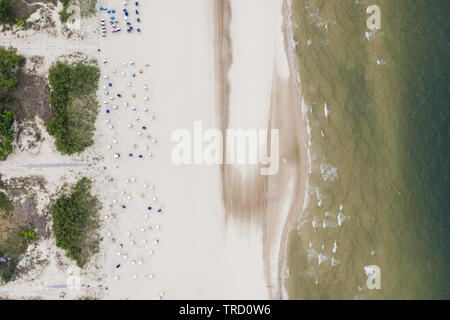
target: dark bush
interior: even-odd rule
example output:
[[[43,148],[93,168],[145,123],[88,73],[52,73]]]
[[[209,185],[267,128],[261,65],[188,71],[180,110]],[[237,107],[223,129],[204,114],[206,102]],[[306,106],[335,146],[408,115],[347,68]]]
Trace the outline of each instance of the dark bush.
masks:
[[[100,204],[97,197],[90,195],[91,181],[85,177],[78,181],[76,185],[71,188],[70,194],[61,196],[52,207],[53,229],[56,240],[56,245],[66,251],[66,255],[71,259],[75,260],[78,266],[82,267],[88,262],[90,257],[97,252],[100,240],[98,233],[99,223],[98,211],[100,210]]]

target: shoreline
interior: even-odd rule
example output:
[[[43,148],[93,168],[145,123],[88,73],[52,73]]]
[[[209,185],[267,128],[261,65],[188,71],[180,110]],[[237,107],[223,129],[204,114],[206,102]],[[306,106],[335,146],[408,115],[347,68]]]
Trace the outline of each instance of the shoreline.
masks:
[[[285,37],[284,42],[289,64],[289,67],[291,72],[290,81],[294,86],[296,90],[297,104],[298,102],[296,118],[300,124],[299,127],[298,144],[300,157],[298,169],[300,174],[300,178],[298,188],[296,191],[297,199],[296,204],[287,219],[283,230],[279,255],[279,263],[278,272],[280,279],[280,298],[285,300],[289,298],[287,288],[289,279],[288,258],[289,260],[288,251],[291,234],[297,226],[298,222],[302,215],[305,208],[305,204],[307,197],[308,183],[310,170],[307,156],[309,152],[307,144],[309,135],[307,131],[308,121],[307,113],[303,109],[302,91],[298,67],[298,63],[293,44],[294,40],[292,25],[292,0],[283,0],[283,30]]]

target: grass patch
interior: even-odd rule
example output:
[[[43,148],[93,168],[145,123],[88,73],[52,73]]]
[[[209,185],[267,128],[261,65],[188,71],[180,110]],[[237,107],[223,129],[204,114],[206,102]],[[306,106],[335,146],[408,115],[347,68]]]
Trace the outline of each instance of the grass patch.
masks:
[[[5,212],[8,213],[14,210],[14,206],[11,200],[9,200],[9,199],[5,193],[1,192],[0,193],[0,210]]]
[[[45,214],[40,214],[36,208],[36,203],[37,192],[41,192],[45,191],[43,178],[39,177],[12,178],[6,182],[0,177],[0,222],[0,281],[5,282],[12,281],[44,262],[36,253],[33,248],[28,251],[30,245],[41,239],[47,238],[50,235],[49,230],[49,217]],[[45,209],[44,213],[49,212]]]
[[[14,206],[12,202],[5,193],[0,192],[0,213],[7,213],[0,216],[1,218],[2,227],[0,231],[0,257],[0,278],[4,283],[11,281],[17,273],[17,267],[22,255],[26,252],[28,247],[36,238],[36,233],[32,224],[20,226],[11,226],[12,231],[6,232],[2,229],[8,229],[7,225],[11,224],[12,217],[11,214],[14,210]]]
[[[22,227],[15,230],[9,234],[7,240],[0,244],[0,277],[3,282],[8,282],[14,279],[17,274],[18,265],[23,254],[27,251],[28,247],[36,238],[36,233],[31,226],[25,226],[27,227]]]
[[[92,255],[98,252],[99,244],[101,239],[98,233],[98,229],[100,225],[98,213],[101,207],[100,203],[97,197],[91,195],[90,191],[92,183],[88,178],[84,177],[77,182],[71,189],[69,194],[65,194],[61,195],[54,205],[51,212],[53,217],[53,230],[56,240],[56,245],[60,248],[66,250],[66,256],[75,261],[79,267],[84,267]]]
[[[50,97],[50,102],[52,113],[51,119],[47,123],[47,127],[49,134],[55,137],[55,141],[56,149],[63,154],[70,154],[83,152],[85,149],[93,144],[93,136],[95,128],[94,124],[97,116],[99,107],[96,96],[96,92],[100,75],[100,71],[97,65],[93,63],[81,62],[72,65],[64,62],[58,62],[50,68],[49,76],[49,80],[51,88]]]

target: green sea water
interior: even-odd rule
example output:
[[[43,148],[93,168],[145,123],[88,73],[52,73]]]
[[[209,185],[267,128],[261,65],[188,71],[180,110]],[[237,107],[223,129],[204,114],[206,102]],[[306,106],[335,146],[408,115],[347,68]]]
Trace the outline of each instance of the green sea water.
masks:
[[[294,31],[304,105],[309,123],[311,169],[305,207],[296,229],[291,235],[288,250],[289,277],[285,287],[290,299],[450,299],[449,186],[449,65],[449,24],[450,0],[292,0],[292,6]],[[381,9],[381,28],[374,33],[367,29],[366,21],[370,15],[365,10],[374,3]],[[368,276],[364,268],[371,265],[379,266],[381,289],[369,289],[366,284]]]

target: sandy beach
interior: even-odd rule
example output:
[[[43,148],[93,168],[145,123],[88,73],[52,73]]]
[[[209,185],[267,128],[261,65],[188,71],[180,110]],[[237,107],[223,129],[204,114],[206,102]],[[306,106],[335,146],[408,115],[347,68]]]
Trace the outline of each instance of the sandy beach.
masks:
[[[0,167],[3,178],[31,175],[42,176],[47,180],[46,192],[51,196],[64,182],[73,183],[79,176],[88,176],[94,181],[95,191],[102,203],[102,240],[100,252],[84,270],[78,270],[50,240],[37,245],[50,262],[24,278],[0,287],[0,294],[13,298],[56,299],[62,289],[50,286],[65,284],[69,276],[76,275],[84,286],[80,289],[64,289],[67,300],[89,295],[104,299],[285,299],[282,280],[285,273],[285,250],[289,233],[301,212],[307,172],[305,136],[293,57],[287,53],[292,49],[287,2],[282,0],[213,0],[172,0],[168,1],[140,1],[139,8],[142,32],[107,33],[105,39],[92,32],[83,39],[66,39],[60,35],[45,35],[17,38],[11,35],[2,38],[0,45],[13,45],[25,56],[43,55],[46,59],[45,66],[50,66],[59,56],[78,51],[99,61],[102,73],[98,94],[100,109],[96,124],[95,145],[78,156],[62,156],[55,150],[52,139],[40,123],[46,139],[37,149],[21,152],[16,150]],[[204,128],[280,129],[280,146],[279,173],[264,177],[256,165],[175,165],[171,158],[173,131],[182,128],[193,131],[194,121],[201,121]],[[68,163],[95,162],[93,167],[23,169],[21,165],[33,163]],[[98,4],[122,12],[122,1],[102,0]],[[83,30],[91,30],[104,16],[83,20]],[[42,196],[42,209],[51,202],[50,196]],[[127,6],[134,11],[134,1]]]

